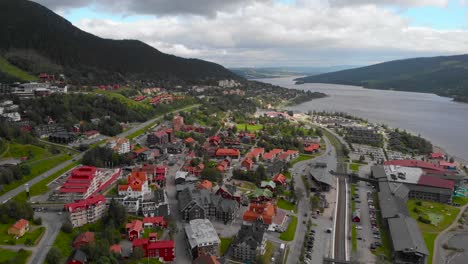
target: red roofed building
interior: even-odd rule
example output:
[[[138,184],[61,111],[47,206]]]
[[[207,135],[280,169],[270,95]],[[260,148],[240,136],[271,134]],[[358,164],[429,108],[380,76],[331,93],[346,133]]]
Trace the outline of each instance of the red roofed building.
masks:
[[[196,176],[200,176],[202,173],[205,167],[204,164],[201,163],[196,166],[190,166],[191,161],[189,160],[188,159],[182,169],[182,170],[187,172],[192,175]]]
[[[419,160],[390,160],[384,162],[384,165],[391,165],[405,167],[413,167],[420,168],[424,171],[428,173],[436,172],[443,172],[447,171],[447,170],[440,166],[433,163],[428,162]]]
[[[284,174],[278,173],[280,174],[275,175],[272,180],[276,185],[279,185],[285,187],[287,184],[287,180],[286,176],[282,175]]]
[[[112,253],[118,254],[122,254],[122,247],[118,244],[113,244],[115,245],[111,245],[109,249],[109,252]]]
[[[218,146],[221,142],[221,138],[218,136],[213,136],[209,138],[209,143],[213,145]]]
[[[192,262],[192,264],[220,264],[217,257],[212,255],[201,255]]]
[[[247,158],[243,160],[241,164],[241,167],[245,168],[247,170],[252,170],[253,166],[253,162],[252,159],[248,158]]]
[[[16,237],[22,237],[29,229],[29,223],[28,221],[24,219],[20,219],[8,229],[8,234],[13,235]]]
[[[141,197],[145,194],[150,193],[147,176],[146,172],[142,171],[136,171],[138,172],[133,171],[127,178],[127,184],[119,185],[118,188],[118,192],[119,196],[127,196],[135,198]]]
[[[304,152],[309,153],[314,153],[319,151],[320,149],[320,144],[315,143],[309,144],[306,146],[305,145]]]
[[[217,164],[216,169],[224,174],[225,170],[229,168],[230,164],[229,160],[225,160],[227,159],[221,161]]]
[[[429,156],[430,159],[444,159],[445,155],[443,153],[437,152],[433,152],[435,153],[431,153]]]
[[[236,159],[238,159],[240,156],[240,151],[237,149],[231,149],[221,148],[217,150],[215,155],[217,156],[215,157],[230,157]]]
[[[75,239],[73,243],[73,247],[76,249],[78,249],[82,246],[90,243],[94,243],[95,239],[95,236],[93,232],[88,232],[90,231],[83,233],[82,233],[78,235]]]
[[[159,166],[155,168],[157,169],[156,170],[155,181],[160,187],[164,187],[166,185],[166,181],[167,167],[163,166]]]
[[[289,150],[280,154],[279,153],[278,160],[279,160],[283,161],[288,162],[298,157],[299,156],[299,152],[296,150]]]
[[[138,247],[142,248],[145,253],[145,257],[150,258],[162,258],[166,262],[170,262],[174,261],[175,257],[175,244],[173,240],[157,241],[156,237],[153,235],[148,238],[141,239],[137,239],[133,241],[132,248],[134,249]]]
[[[69,219],[73,226],[74,227],[78,227],[86,224],[95,222],[100,219],[105,215],[106,211],[106,198],[102,195],[97,195],[99,196],[92,197],[73,203],[65,204],[65,209],[69,214]]]
[[[254,157],[257,161],[261,158],[265,151],[264,148],[254,148],[253,150],[248,153],[247,153],[246,157],[253,159]]]
[[[175,118],[174,116],[173,123],[173,127],[174,131],[178,131],[182,130],[182,129],[184,125],[184,118],[181,116],[176,116]]]
[[[143,222],[144,229],[145,228],[153,228],[158,227],[167,228],[167,222],[165,221],[163,216],[157,216],[155,217],[144,217]]]
[[[213,185],[211,181],[207,180],[205,180],[201,182],[197,185],[198,190],[199,189],[204,189],[211,190]]]
[[[276,210],[277,210],[276,206],[274,205],[270,202],[266,202],[262,203],[251,203],[248,210],[244,213],[243,218],[244,222],[249,222],[251,223],[257,220],[261,220],[264,224],[270,225],[273,223],[273,219],[276,214]]]
[[[143,100],[146,99],[146,96],[142,95],[140,96],[136,96],[138,97],[134,98],[135,99],[133,100],[138,102]]]
[[[445,189],[449,189],[453,191],[455,186],[454,182],[449,180],[441,179],[439,178],[426,175],[422,175],[419,179],[417,184],[420,185],[439,188]]]
[[[126,228],[127,236],[129,241],[133,241],[134,239],[138,239],[143,233],[143,222],[139,220],[134,220],[131,222],[126,224]]]
[[[274,149],[264,154],[263,155],[263,160],[268,162],[272,162],[284,151],[281,149]]]
[[[93,139],[100,135],[99,131],[95,130],[92,130],[84,132],[85,136],[89,139]]]
[[[440,161],[439,162],[439,166],[440,166],[445,169],[448,170],[457,170],[457,164],[454,162],[449,162],[442,160]]]
[[[195,141],[192,137],[189,137],[185,139],[184,142],[188,144],[192,144],[196,142]]]

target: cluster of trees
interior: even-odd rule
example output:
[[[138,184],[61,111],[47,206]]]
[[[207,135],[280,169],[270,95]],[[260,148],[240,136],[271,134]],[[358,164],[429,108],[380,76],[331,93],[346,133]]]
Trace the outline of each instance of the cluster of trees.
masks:
[[[222,182],[223,178],[223,177],[220,171],[215,168],[205,167],[202,172],[201,179],[206,180],[208,180],[212,182],[216,182],[218,183]]]
[[[124,165],[134,165],[134,159],[130,153],[124,154],[119,154],[112,151],[112,149],[105,147],[97,147],[90,150],[85,153],[82,160],[82,164],[91,166],[102,167],[106,167]]]
[[[265,169],[262,165],[258,166],[258,167],[255,172],[251,171],[243,171],[245,170],[235,169],[233,172],[233,178],[235,179],[247,181],[255,183],[258,187],[260,185],[261,181],[263,181],[267,180],[267,174]]]
[[[29,175],[31,172],[30,167],[27,165],[20,165],[22,164],[8,167],[0,167],[0,185],[13,183],[12,182],[21,180],[24,176]]]
[[[389,136],[390,136],[388,144],[390,149],[398,151],[405,153],[424,154],[428,154],[432,152],[433,148],[432,143],[425,139],[419,136],[415,136],[405,131],[400,131],[396,128],[395,131],[391,132]]]
[[[20,202],[13,199],[6,202],[8,203],[2,204],[0,206],[0,223],[5,224],[10,223],[22,218],[29,220],[33,220],[34,212],[30,204],[25,202]]]

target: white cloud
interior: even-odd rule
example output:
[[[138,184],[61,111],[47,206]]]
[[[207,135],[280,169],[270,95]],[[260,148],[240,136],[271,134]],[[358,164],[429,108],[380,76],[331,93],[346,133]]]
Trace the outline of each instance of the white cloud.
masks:
[[[421,27],[411,27],[408,20],[387,9],[372,5],[331,7],[323,2],[308,2],[306,8],[300,3],[293,5],[275,4],[271,2],[259,2],[244,6],[233,12],[218,12],[216,18],[199,16],[167,16],[130,22],[120,22],[108,20],[90,19],[81,20],[76,24],[82,29],[103,37],[122,39],[139,39],[164,52],[186,57],[195,57],[211,60],[229,66],[282,65],[305,65],[364,64],[399,58],[430,55],[464,53],[468,44],[468,32],[459,30],[437,30]]]
[[[331,5],[345,6],[362,5],[377,5],[400,6],[407,7],[422,6],[426,6],[447,7],[449,0],[329,0]]]

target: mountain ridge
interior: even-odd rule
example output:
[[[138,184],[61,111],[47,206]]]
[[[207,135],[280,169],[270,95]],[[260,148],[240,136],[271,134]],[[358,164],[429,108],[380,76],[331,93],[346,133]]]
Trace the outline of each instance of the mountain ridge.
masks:
[[[458,101],[468,102],[468,54],[431,57],[404,59],[386,62],[358,68],[345,70],[300,78],[295,80],[298,84],[303,83],[329,83],[362,86],[366,88],[388,90],[410,91],[414,92],[433,93],[442,96],[451,97]]]
[[[164,53],[138,40],[114,40],[101,38],[78,28],[68,21],[40,4],[24,0],[1,0],[0,5],[0,55],[13,65],[36,76],[40,72],[48,72],[58,74],[62,72],[76,83],[89,83],[120,82],[128,80],[182,80],[187,81],[213,79],[240,79],[240,77],[218,64],[197,59],[187,59]]]

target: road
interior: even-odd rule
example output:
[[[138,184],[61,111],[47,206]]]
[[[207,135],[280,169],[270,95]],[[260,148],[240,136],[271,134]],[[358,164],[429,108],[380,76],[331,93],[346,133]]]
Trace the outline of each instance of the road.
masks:
[[[333,147],[325,137],[327,151],[322,155],[313,159],[303,161],[295,164],[292,169],[291,174],[294,178],[296,190],[301,188],[304,192],[304,196],[299,200],[298,207],[298,214],[297,212],[298,223],[295,235],[295,239],[288,244],[290,250],[288,256],[287,263],[294,264],[298,263],[300,256],[304,240],[304,237],[307,231],[307,222],[309,219],[310,214],[309,199],[306,195],[306,191],[301,175],[308,175],[309,166],[313,163],[318,161],[323,162],[327,162],[328,166],[332,168],[336,167],[335,151]],[[317,260],[313,263],[321,263],[322,255],[320,260]],[[318,233],[323,227],[318,227]],[[307,212],[307,217],[303,216]],[[303,223],[304,220],[306,224]],[[327,153],[330,152],[330,155]],[[319,241],[316,242],[320,243]]]
[[[24,185],[28,183],[29,187],[30,187],[37,183],[43,179],[48,177],[53,174],[71,164],[76,160],[81,160],[86,152],[83,152],[73,157],[73,159],[66,161],[46,172],[34,178],[22,185],[18,186],[18,187],[7,192],[0,196],[0,202],[4,203],[24,191],[25,191]],[[151,119],[132,128],[118,135],[118,137],[126,137],[133,133],[150,125],[163,118],[165,116],[161,116]],[[176,113],[181,111],[185,111],[200,106],[198,105],[194,105],[180,109],[175,110],[170,113]]]

